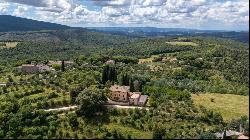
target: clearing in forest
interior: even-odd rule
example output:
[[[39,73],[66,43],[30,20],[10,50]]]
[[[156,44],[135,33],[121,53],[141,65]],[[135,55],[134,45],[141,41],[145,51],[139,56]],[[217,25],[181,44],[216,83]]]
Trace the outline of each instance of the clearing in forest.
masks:
[[[155,58],[159,57],[159,55],[152,55],[151,57],[147,58],[139,59],[139,64],[148,63],[152,63]]]
[[[213,111],[221,113],[222,116],[225,121],[230,121],[230,120],[238,118],[245,115],[249,117],[249,96],[226,94],[208,93],[206,93],[206,94],[202,94],[196,95],[198,94],[192,94],[192,98],[194,102],[195,105],[197,106],[201,105]]]
[[[180,41],[176,41],[174,42],[165,42],[168,44],[176,46],[189,46],[196,47],[199,45],[193,42],[188,42]]]
[[[15,48],[17,46],[19,42],[0,42],[0,48]]]

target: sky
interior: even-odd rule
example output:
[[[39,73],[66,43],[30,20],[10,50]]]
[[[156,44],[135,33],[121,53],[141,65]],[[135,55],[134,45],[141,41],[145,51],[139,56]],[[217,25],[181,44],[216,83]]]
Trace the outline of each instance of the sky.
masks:
[[[10,15],[32,19],[36,20],[62,24],[77,27],[147,27],[170,28],[190,28],[195,29],[218,30],[249,30],[249,0],[0,0],[0,15]]]

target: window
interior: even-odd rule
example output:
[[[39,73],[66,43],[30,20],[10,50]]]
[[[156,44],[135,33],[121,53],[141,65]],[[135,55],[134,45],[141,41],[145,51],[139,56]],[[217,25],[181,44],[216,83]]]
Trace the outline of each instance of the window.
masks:
[[[124,95],[123,96],[124,98]]]

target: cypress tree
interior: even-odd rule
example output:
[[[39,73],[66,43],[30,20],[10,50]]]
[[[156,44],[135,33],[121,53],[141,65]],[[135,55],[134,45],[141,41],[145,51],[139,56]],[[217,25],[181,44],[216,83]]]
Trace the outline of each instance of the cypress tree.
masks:
[[[109,72],[108,79],[111,83],[112,82],[113,85],[114,77],[114,68],[112,67],[110,67]]]
[[[125,81],[124,79],[125,83],[124,85],[129,86],[129,77],[127,73],[125,75]]]
[[[109,67],[107,66],[105,66],[102,73],[102,83],[105,84],[108,80],[108,71]]]
[[[135,91],[134,84],[132,78],[130,78],[129,83],[130,88],[130,92],[134,92]]]
[[[65,70],[65,65],[64,60],[62,60],[61,67],[61,71],[64,72]]]

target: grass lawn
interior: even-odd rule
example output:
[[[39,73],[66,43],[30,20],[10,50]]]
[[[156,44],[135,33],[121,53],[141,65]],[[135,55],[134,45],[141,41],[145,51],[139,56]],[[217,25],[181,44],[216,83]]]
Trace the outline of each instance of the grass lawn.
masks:
[[[142,59],[139,59],[139,64],[148,63],[152,63],[155,58],[160,56],[158,55],[152,55],[151,57]]]
[[[18,42],[0,42],[1,43],[5,43],[5,46],[0,46],[0,48],[15,48],[18,44]]]
[[[234,118],[239,118],[240,116],[247,115],[249,118],[249,96],[236,95],[230,94],[222,94],[210,93],[206,93],[208,94],[203,94],[195,95],[197,94],[192,94],[192,98],[194,102],[194,104],[198,106],[201,105],[216,112],[217,112],[221,113],[224,120],[227,121],[231,120]],[[211,101],[211,98],[215,99],[214,100],[214,102]]]
[[[196,47],[199,45],[193,42],[183,42],[179,41],[177,42],[165,42],[168,44],[178,46],[191,46]]]

